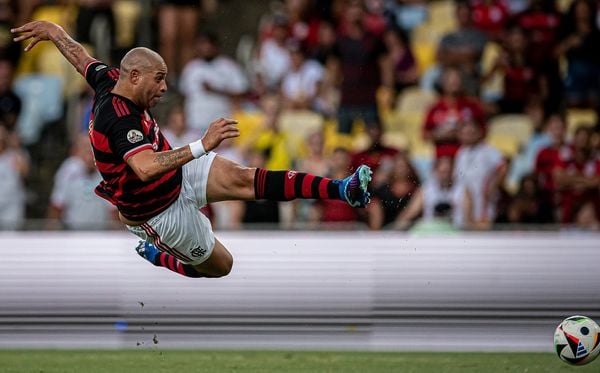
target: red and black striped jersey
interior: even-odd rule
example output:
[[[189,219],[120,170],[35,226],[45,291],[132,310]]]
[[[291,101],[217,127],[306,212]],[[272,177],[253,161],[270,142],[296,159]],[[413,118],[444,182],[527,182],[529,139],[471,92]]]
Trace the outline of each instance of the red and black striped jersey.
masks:
[[[143,182],[126,163],[128,158],[143,150],[152,149],[156,152],[171,150],[171,146],[160,131],[156,122],[149,111],[141,109],[130,100],[111,92],[119,76],[119,70],[98,61],[92,61],[85,68],[84,75],[90,86],[96,91],[89,126],[89,133],[96,165],[103,179],[95,190],[96,194],[114,204],[125,218],[136,221],[144,221],[160,213],[170,206],[178,197],[181,189],[182,177],[181,168],[171,171],[154,180]]]

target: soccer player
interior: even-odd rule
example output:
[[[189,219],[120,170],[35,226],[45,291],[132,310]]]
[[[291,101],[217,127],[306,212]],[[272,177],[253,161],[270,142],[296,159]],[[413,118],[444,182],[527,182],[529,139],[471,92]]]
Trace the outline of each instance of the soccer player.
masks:
[[[366,166],[359,167],[354,174],[342,180],[334,180],[295,171],[271,171],[263,169],[243,167],[212,152],[223,140],[239,136],[236,120],[220,118],[212,122],[201,139],[173,150],[160,131],[149,109],[155,106],[167,89],[166,81],[167,67],[159,54],[147,48],[133,48],[120,61],[120,69],[110,67],[92,57],[58,25],[45,21],[34,21],[12,30],[15,42],[31,39],[24,51],[30,51],[39,41],[50,40],[95,90],[95,96],[89,128],[89,134],[96,165],[104,178],[95,191],[118,208],[120,218],[127,228],[142,239],[136,249],[140,255],[152,263],[188,277],[220,277],[229,274],[233,261],[232,256],[213,234],[209,220],[197,210],[207,203],[228,200],[246,200],[265,199],[283,201],[299,198],[344,200],[354,207],[364,207],[369,201],[368,184],[371,179],[371,170]]]

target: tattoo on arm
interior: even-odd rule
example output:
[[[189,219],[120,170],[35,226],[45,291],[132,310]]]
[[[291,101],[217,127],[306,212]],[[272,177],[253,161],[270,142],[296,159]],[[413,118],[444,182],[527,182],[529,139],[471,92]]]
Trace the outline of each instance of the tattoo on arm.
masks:
[[[154,162],[168,170],[171,170],[180,167],[191,160],[193,158],[190,151],[188,147],[183,147],[177,149],[159,153],[155,156]]]
[[[53,40],[55,45],[59,50],[72,65],[83,75],[85,66],[93,58],[88,55],[83,46],[78,43],[74,40],[68,35],[62,35]]]

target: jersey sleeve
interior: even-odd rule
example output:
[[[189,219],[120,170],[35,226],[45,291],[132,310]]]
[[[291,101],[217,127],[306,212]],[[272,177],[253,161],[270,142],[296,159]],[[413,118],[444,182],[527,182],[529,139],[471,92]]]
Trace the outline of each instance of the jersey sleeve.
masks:
[[[118,119],[110,128],[107,134],[109,140],[109,144],[114,154],[121,158],[125,161],[132,156],[143,150],[149,149],[153,149],[152,145],[144,133],[140,120],[133,115],[128,115]]]
[[[96,93],[113,87],[115,84],[119,76],[119,69],[110,66],[100,61],[94,60],[87,64],[84,70],[84,76],[88,84],[93,88]]]

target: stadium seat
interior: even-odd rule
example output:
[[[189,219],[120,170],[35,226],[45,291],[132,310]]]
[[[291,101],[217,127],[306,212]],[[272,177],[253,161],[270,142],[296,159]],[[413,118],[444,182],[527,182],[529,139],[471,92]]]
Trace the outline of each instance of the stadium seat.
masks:
[[[416,61],[419,72],[423,73],[431,66],[435,63],[435,56],[437,47],[437,43],[433,42],[421,42],[419,43],[412,43],[411,46],[414,57]]]
[[[488,128],[488,136],[504,135],[505,136],[512,137],[516,142],[518,146],[525,144],[529,139],[533,131],[533,124],[528,116],[519,114],[507,114],[505,115],[500,115],[495,117],[490,120]]]
[[[502,133],[495,134],[488,134],[486,139],[487,143],[495,148],[503,154],[506,158],[512,158],[517,155],[520,149],[519,142],[514,136],[509,135]]]
[[[504,90],[504,72],[497,71],[494,75],[481,85],[481,95],[484,101],[491,102],[499,100],[503,96]],[[502,51],[502,47],[498,43],[492,42],[487,42],[481,60],[481,72],[482,76],[486,76],[493,68]]]
[[[573,2],[573,0],[558,0],[556,3],[557,9],[562,13],[567,13],[569,9],[569,8]]]
[[[120,48],[125,48],[134,44],[135,40],[137,23],[141,12],[141,6],[139,1],[129,0],[116,0],[112,7],[115,19],[115,27],[116,45]]]
[[[404,113],[416,113],[423,114],[435,103],[437,96],[434,92],[422,90],[420,87],[412,87],[404,89],[398,98],[397,107],[397,111]]]
[[[428,6],[428,12],[429,16],[428,23],[433,24],[456,24],[456,19],[455,15],[456,11],[456,5],[454,1],[446,0],[441,1],[431,2]]]
[[[319,114],[308,110],[286,110],[281,114],[279,122],[279,129],[284,132],[302,139],[307,139],[310,134],[323,129],[324,121],[323,117]]]
[[[404,150],[408,148],[409,144],[407,136],[401,132],[396,131],[392,132],[386,132],[383,134],[382,141],[383,145],[394,148],[400,150]]]
[[[567,109],[567,133],[569,137],[572,137],[577,127],[583,126],[590,127],[595,126],[598,120],[598,115],[594,110],[590,109]]]

